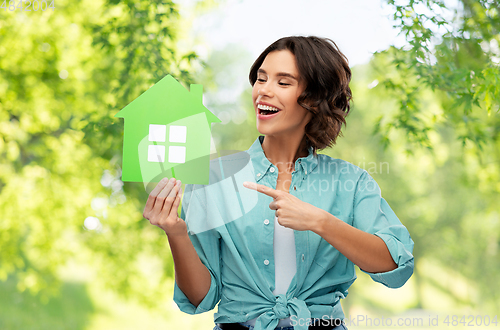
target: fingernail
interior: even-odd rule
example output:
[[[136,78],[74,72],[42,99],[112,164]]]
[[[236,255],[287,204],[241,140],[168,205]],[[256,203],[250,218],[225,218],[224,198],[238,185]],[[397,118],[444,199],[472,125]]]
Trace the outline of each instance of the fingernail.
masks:
[[[177,180],[175,178],[171,178],[170,180],[171,182],[175,182]]]
[[[248,187],[249,186],[249,182],[245,182],[247,181],[243,182],[243,186]]]
[[[163,178],[161,181],[161,183],[164,183],[168,181],[168,178]]]
[[[177,180],[176,183],[177,186],[180,186],[181,185],[181,181],[179,180]]]

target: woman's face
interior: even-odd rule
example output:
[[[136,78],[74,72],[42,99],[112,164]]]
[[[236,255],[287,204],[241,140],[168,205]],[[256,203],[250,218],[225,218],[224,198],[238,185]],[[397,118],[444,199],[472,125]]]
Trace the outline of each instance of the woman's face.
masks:
[[[257,118],[257,128],[260,133],[264,135],[277,136],[304,135],[306,125],[310,120],[313,114],[297,104],[297,100],[305,88],[300,78],[294,55],[289,50],[272,51],[267,55],[257,73],[257,79],[253,87],[252,96]]]

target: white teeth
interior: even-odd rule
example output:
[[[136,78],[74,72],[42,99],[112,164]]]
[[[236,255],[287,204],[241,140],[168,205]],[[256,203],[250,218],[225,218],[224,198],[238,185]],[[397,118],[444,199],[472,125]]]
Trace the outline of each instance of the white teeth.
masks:
[[[277,111],[275,112],[279,111],[279,109],[274,107],[260,104],[258,104],[257,107],[258,109],[270,111]]]

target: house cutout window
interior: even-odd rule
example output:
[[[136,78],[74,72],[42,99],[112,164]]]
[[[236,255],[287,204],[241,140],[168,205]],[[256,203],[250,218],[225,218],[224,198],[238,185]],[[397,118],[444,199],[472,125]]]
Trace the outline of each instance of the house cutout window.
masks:
[[[185,163],[186,150],[186,146],[168,146],[168,163]],[[149,141],[156,142],[166,142],[166,135],[167,125],[161,125],[149,124]],[[185,126],[177,126],[171,125],[169,132],[169,143],[186,143],[187,127]],[[165,146],[163,145],[154,144],[148,146],[148,162],[165,162]]]
[[[149,145],[148,148],[148,161],[151,162],[162,162],[162,164],[165,160],[165,146],[161,145]]]
[[[166,134],[166,125],[158,125],[150,124],[149,127],[149,141],[160,142],[165,142]]]

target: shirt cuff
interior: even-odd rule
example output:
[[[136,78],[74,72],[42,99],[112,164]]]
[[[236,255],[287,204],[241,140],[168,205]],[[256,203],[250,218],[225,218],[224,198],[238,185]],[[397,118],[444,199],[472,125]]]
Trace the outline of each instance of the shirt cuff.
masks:
[[[375,235],[381,238],[387,246],[393,260],[399,266],[395,269],[387,272],[373,273],[368,272],[361,269],[364,273],[368,274],[375,281],[381,283],[390,288],[398,288],[404,285],[413,273],[414,265],[414,260],[413,256],[400,241],[396,240],[392,235],[375,233]]]
[[[175,282],[174,289],[174,300],[177,305],[181,311],[190,314],[198,314],[206,312],[212,310],[218,302],[217,295],[217,287],[216,282],[214,276],[210,274],[211,278],[211,282],[209,291],[204,298],[197,307],[192,304],[187,297],[177,285]]]

